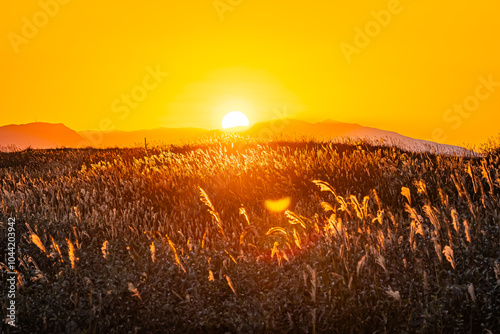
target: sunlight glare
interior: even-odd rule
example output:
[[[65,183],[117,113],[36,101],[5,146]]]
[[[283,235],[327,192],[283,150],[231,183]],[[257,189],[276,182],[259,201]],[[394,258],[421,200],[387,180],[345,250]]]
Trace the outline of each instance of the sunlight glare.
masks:
[[[291,198],[290,197],[286,197],[281,199],[275,200],[267,200],[265,201],[265,205],[268,210],[272,212],[280,212],[284,211],[290,206],[291,202]]]
[[[222,122],[222,128],[225,129],[241,126],[247,126],[249,125],[249,121],[246,115],[243,113],[239,111],[233,111],[228,113],[223,117]]]

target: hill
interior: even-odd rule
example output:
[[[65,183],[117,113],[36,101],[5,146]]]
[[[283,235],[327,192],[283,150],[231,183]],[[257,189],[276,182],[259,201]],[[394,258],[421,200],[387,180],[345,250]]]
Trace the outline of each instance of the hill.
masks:
[[[223,132],[219,130],[209,130],[198,128],[162,128],[132,131],[111,131],[107,132],[92,130],[77,132],[62,124],[36,123],[21,125],[11,125],[0,127],[0,150],[7,151],[9,146],[15,146],[20,149],[28,147],[36,148],[81,147],[143,147],[145,138],[149,145],[162,144],[170,144],[177,145],[201,140],[208,136],[215,136]],[[394,146],[408,151],[437,153],[444,154],[470,154],[470,151],[458,146],[446,145],[424,140],[416,139],[402,135],[398,133],[364,126],[357,124],[346,123],[330,120],[314,123],[293,119],[282,119],[258,123],[247,129],[243,128],[223,131],[226,132],[236,132],[244,136],[263,140],[280,138],[290,140],[301,138],[313,139],[321,141],[341,141],[362,139],[376,145]]]
[[[328,140],[341,141],[349,139],[355,140],[360,139],[366,140],[373,144],[381,145],[394,146],[405,150],[417,152],[429,152],[445,154],[470,154],[471,152],[463,147],[441,144],[429,141],[408,137],[392,131],[388,131],[375,128],[362,126],[358,124],[346,123],[336,121],[328,119],[322,122],[314,123],[310,123],[305,121],[290,119],[283,119],[283,120],[258,123],[244,133],[254,137],[265,139],[280,136],[285,139],[302,138],[313,138],[321,141]]]
[[[22,149],[29,147],[44,149],[48,148],[71,147],[78,147],[83,140],[83,138],[75,131],[60,123],[59,124],[55,124],[40,122],[17,125],[14,124],[0,127],[0,149],[6,149],[10,146],[15,146]]]

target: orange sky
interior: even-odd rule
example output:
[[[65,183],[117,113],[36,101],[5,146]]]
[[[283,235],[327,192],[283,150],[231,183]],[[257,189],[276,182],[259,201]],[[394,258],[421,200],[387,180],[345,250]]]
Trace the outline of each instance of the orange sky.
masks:
[[[193,0],[187,1],[153,0],[148,1],[6,0],[0,6],[0,70],[1,76],[0,125],[40,121],[62,123],[76,130],[114,128],[124,130],[155,128],[161,126],[219,128],[223,114],[233,110],[245,112],[252,123],[272,119],[280,109],[280,115],[312,121],[321,121],[327,118],[395,131],[408,136],[453,144],[480,143],[500,132],[500,49],[498,39],[500,32],[500,2],[491,0],[465,1],[396,0],[386,1],[337,1]]]

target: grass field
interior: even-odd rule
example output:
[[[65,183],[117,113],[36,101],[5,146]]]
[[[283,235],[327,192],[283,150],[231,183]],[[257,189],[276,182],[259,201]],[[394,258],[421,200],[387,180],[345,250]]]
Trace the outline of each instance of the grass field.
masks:
[[[447,333],[452,332],[499,333],[500,324],[500,149],[492,147],[480,158],[441,156],[405,152],[392,148],[373,147],[365,143],[339,144],[316,142],[257,142],[229,136],[200,144],[177,147],[131,149],[31,150],[0,155],[1,234],[5,245],[8,218],[15,218],[18,264],[17,325],[15,329],[2,323],[4,332],[99,333],[232,332],[325,332],[329,333],[392,332]],[[2,281],[7,277],[6,259],[2,259]],[[1,312],[7,313],[4,301]]]

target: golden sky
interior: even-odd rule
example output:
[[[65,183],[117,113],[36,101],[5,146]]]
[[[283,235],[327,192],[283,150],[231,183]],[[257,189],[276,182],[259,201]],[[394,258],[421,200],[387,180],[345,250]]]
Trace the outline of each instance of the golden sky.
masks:
[[[222,116],[229,111],[238,110],[247,114],[251,123],[269,120],[279,115],[311,121],[331,119],[396,131],[404,135],[451,144],[480,143],[500,132],[500,19],[500,2],[491,0],[461,1],[402,0],[376,1],[193,0],[185,1],[159,0],[135,1],[55,0],[4,0],[0,6],[0,74],[0,125],[41,121],[64,124],[76,130],[116,128],[122,130],[148,129],[161,126],[219,128]]]

